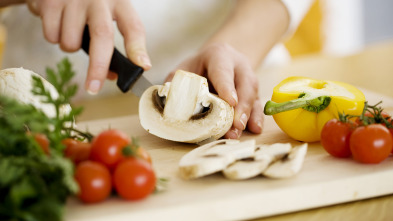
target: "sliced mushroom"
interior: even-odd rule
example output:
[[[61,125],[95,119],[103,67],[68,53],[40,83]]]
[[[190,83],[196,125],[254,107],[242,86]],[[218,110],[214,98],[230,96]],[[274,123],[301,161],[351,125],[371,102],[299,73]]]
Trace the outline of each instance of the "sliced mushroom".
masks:
[[[171,83],[167,83],[164,85],[156,85],[149,88],[144,92],[140,100],[139,107],[139,112],[140,122],[143,128],[152,134],[162,138],[174,141],[192,143],[196,143],[210,138],[217,139],[223,136],[230,128],[233,122],[234,109],[228,103],[213,94],[209,93],[207,79],[198,75],[178,69]]]
[[[284,157],[290,152],[292,147],[289,143],[277,143],[270,145],[261,145],[257,146],[254,156],[252,158],[248,158],[242,159],[233,163],[223,170],[223,174],[229,179],[238,180],[251,178],[259,175],[273,162]]]
[[[21,68],[8,68],[0,71],[0,95],[7,96],[25,104],[29,104],[33,105],[38,109],[42,110],[47,116],[52,117],[56,117],[56,111],[53,105],[44,103],[40,100],[43,98],[36,96],[31,92],[32,88],[32,76],[36,76],[41,78],[43,83],[45,87],[50,93],[52,97],[57,98],[58,94],[54,86],[47,81],[39,75],[29,70]],[[68,113],[72,110],[70,105],[63,105],[60,110],[61,115],[62,114]]]
[[[200,177],[217,172],[221,171],[229,165],[237,160],[252,157],[255,151],[255,141],[254,139],[241,142],[237,140],[222,140],[214,141],[194,149],[182,157],[179,163],[180,169],[180,174],[183,178],[188,179],[192,179]]]
[[[293,176],[299,172],[303,164],[304,159],[306,155],[308,145],[309,144],[305,143],[304,144],[294,147],[289,154],[282,158],[283,159],[278,160],[269,166],[262,174],[265,176],[272,178],[285,178]]]

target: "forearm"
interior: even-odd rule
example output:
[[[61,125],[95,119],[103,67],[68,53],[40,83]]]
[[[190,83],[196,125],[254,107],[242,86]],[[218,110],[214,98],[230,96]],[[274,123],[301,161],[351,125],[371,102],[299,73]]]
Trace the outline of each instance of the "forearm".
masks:
[[[208,45],[212,43],[227,43],[245,55],[249,60],[254,69],[259,66],[259,65],[269,51],[281,38],[288,28],[289,22],[289,15],[284,5],[278,0],[238,0],[232,13],[220,29],[207,41],[205,45]]]
[[[25,3],[25,0],[1,0],[0,3],[0,7],[10,6],[11,5]]]

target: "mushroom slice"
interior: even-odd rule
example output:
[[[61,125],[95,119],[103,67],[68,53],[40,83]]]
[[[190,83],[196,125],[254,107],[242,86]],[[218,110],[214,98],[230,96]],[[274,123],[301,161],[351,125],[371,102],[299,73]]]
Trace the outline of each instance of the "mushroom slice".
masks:
[[[139,116],[142,127],[150,133],[162,138],[174,141],[192,143],[197,143],[210,138],[217,139],[223,136],[230,128],[233,122],[234,109],[228,103],[213,94],[209,93],[207,79],[201,76],[186,71],[178,70],[171,82],[164,85],[156,85],[149,88],[142,94],[139,104]]]
[[[183,178],[188,179],[192,179],[200,177],[217,172],[221,171],[229,165],[237,160],[252,157],[255,151],[255,139],[240,142],[237,140],[220,140],[209,143],[194,149],[182,157],[179,163],[180,170],[180,174]]]
[[[32,71],[26,69],[20,68],[8,68],[0,71],[0,94],[14,99],[22,103],[26,104],[30,104],[41,110],[49,117],[56,117],[56,111],[53,105],[41,102],[41,98],[32,94],[32,76],[36,76],[41,78],[43,83],[45,87],[54,98],[56,98],[59,96],[54,86],[48,82],[48,81]],[[60,107],[60,114],[65,114],[71,111],[71,105],[64,105]]]
[[[248,158],[242,159],[233,163],[223,170],[223,173],[227,178],[235,180],[239,180],[251,178],[259,175],[273,162],[278,159],[280,159],[287,155],[291,150],[292,146],[288,143],[284,144],[280,143],[269,145],[261,145],[257,146],[254,156],[252,158]]]
[[[294,147],[289,154],[273,163],[262,173],[265,176],[272,178],[285,178],[293,176],[299,172],[303,164],[304,159],[306,155],[308,145],[309,144],[305,143],[304,144]]]

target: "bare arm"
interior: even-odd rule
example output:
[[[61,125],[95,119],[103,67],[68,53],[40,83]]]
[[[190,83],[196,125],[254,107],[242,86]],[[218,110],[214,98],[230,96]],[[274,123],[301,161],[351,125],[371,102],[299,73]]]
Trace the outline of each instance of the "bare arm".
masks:
[[[254,69],[259,65],[270,50],[281,38],[288,28],[289,22],[289,16],[287,10],[284,5],[280,0],[238,0],[237,4],[232,13],[222,27],[205,43],[204,47],[213,43],[227,43],[246,56]]]

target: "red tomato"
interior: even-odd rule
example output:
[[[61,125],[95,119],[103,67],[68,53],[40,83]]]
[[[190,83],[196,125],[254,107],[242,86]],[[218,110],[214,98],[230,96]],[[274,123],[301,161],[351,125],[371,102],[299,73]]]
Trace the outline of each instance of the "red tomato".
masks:
[[[130,157],[120,162],[115,169],[113,176],[113,180],[114,186],[118,194],[123,198],[129,200],[136,200],[141,199],[146,197],[154,191],[155,187],[156,177],[151,165],[147,161],[133,157]]]
[[[35,141],[40,145],[40,146],[46,155],[49,155],[50,150],[49,148],[49,144],[50,144],[49,140],[45,134],[38,133],[34,134],[34,136]]]
[[[110,195],[112,188],[111,180],[111,176],[109,171],[107,167],[102,164],[98,162],[90,161],[84,161],[77,165],[75,173],[75,178],[78,184],[80,189],[78,195],[81,200],[86,203],[94,203],[102,201],[106,199]]]
[[[351,156],[351,151],[349,145],[349,140],[352,133],[354,129],[354,124],[342,122],[337,119],[332,119],[327,122],[324,126],[321,132],[321,143],[325,150],[330,154],[335,157],[345,158]]]
[[[91,150],[91,144],[89,143],[79,141],[71,138],[67,138],[62,141],[62,142],[66,147],[64,151],[64,155],[68,158],[70,159],[76,164],[89,159],[90,154]]]
[[[393,140],[393,128],[388,128],[389,131],[392,137]],[[393,153],[393,146],[392,149],[391,153]]]
[[[392,150],[393,141],[392,136],[389,131],[384,125],[378,124],[374,124],[366,126],[361,126],[355,129],[350,138],[350,148],[352,152],[354,159],[362,163],[378,163],[382,161],[387,158],[390,154]]]
[[[92,140],[91,147],[90,159],[100,162],[107,166],[108,168],[113,169],[116,165],[122,158],[122,149],[130,143],[131,139],[124,133],[118,130],[112,129],[102,132]]]

